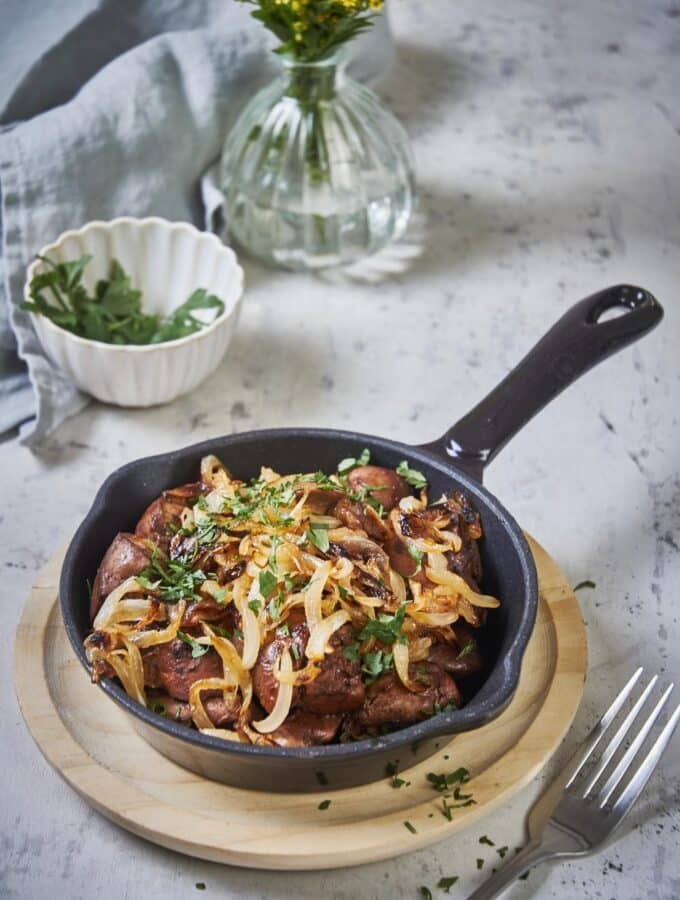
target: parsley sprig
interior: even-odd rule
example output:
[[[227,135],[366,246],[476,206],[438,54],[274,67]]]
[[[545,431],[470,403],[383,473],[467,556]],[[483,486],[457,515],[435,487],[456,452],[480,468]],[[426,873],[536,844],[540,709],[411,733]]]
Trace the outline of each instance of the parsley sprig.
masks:
[[[367,640],[368,638],[373,637],[381,643],[387,646],[391,646],[395,641],[402,643],[407,643],[407,639],[402,630],[403,625],[406,613],[406,608],[403,603],[394,615],[381,612],[375,620],[368,620],[360,632],[358,636],[361,641]]]
[[[132,287],[130,277],[116,260],[111,261],[108,278],[99,280],[91,296],[82,282],[84,270],[93,257],[85,255],[76,260],[58,263],[46,257],[37,257],[48,267],[32,278],[29,286],[30,300],[22,303],[20,308],[48,318],[61,328],[86,339],[117,345],[141,345],[161,343],[178,339],[199,331],[206,323],[193,314],[199,310],[213,309],[217,318],[224,310],[224,302],[203,288],[198,289],[168,317],[162,320],[159,315],[143,313],[141,305],[141,291]]]

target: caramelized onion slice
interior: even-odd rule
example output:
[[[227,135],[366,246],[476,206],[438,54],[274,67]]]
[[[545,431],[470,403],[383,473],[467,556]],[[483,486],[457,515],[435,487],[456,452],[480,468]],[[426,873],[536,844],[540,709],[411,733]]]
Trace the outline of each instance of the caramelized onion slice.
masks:
[[[221,657],[225,680],[233,678],[237,681],[242,696],[240,717],[244,716],[251,704],[253,692],[250,672],[244,666],[242,660],[232,642],[228,639],[218,635],[206,624],[202,623],[203,632],[209,637],[212,645]]]
[[[142,658],[139,649],[123,635],[118,635],[124,646],[120,648],[110,651],[99,652],[95,650],[90,656],[91,663],[98,659],[104,660],[112,667],[123,686],[127,694],[146,707],[146,697],[144,689],[144,675]]]
[[[331,560],[327,560],[318,567],[307,587],[305,590],[304,606],[306,619],[310,632],[321,622],[323,617],[322,610],[322,597],[324,588],[333,564]]]
[[[127,594],[133,592],[140,592],[143,590],[134,575],[124,581],[108,594],[104,602],[100,608],[93,622],[93,629],[95,631],[104,629],[113,616],[116,607],[119,601]]]
[[[294,686],[298,686],[309,683],[315,680],[322,671],[317,665],[311,663],[301,669],[285,672],[279,671],[274,673],[276,680],[283,684],[288,684]]]
[[[180,600],[177,604],[169,608],[170,622],[166,628],[159,630],[152,629],[130,633],[128,636],[129,640],[139,648],[145,648],[170,641],[176,638],[186,607],[186,600]]]
[[[329,644],[331,636],[351,618],[348,612],[344,609],[340,609],[323,619],[310,630],[310,636],[305,649],[305,654],[310,662],[322,660],[327,652],[333,651]]]
[[[212,454],[206,456],[201,459],[200,469],[201,481],[213,489],[219,490],[231,495],[233,491],[232,479],[229,473],[219,458]]]
[[[201,692],[207,690],[220,690],[224,692],[225,700],[231,695],[232,700],[236,690],[236,686],[235,682],[221,678],[208,678],[195,681],[190,688],[189,697],[190,710],[194,723],[199,730],[206,728],[213,729],[214,725],[204,708],[201,698]]]
[[[248,604],[248,595],[244,591],[246,576],[241,576],[234,584],[234,604],[240,616],[243,635],[242,664],[245,669],[250,669],[254,666],[258,656],[260,647],[260,629],[258,619]]]
[[[293,695],[293,686],[280,681],[276,701],[271,713],[264,719],[253,723],[254,728],[261,734],[269,734],[281,726],[289,714]],[[288,650],[284,648],[275,671],[283,675],[291,672],[293,668],[292,659]]]
[[[410,678],[409,671],[409,645],[397,641],[392,646],[393,659],[396,672],[404,687],[410,691],[416,693],[421,692],[425,689],[425,685]]]
[[[500,603],[495,597],[478,593],[471,588],[463,578],[455,573],[434,568],[428,566],[425,571],[426,575],[430,581],[436,584],[447,586],[474,606],[482,607],[491,609],[499,607]]]

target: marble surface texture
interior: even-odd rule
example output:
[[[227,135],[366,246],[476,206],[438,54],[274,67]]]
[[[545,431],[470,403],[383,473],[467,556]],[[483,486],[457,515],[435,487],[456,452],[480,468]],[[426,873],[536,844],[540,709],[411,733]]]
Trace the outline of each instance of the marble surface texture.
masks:
[[[674,0],[641,3],[438,0],[389,0],[398,49],[397,64],[380,89],[412,135],[419,175],[422,217],[403,253],[376,263],[372,277],[392,266],[398,271],[378,284],[356,277],[322,279],[268,271],[246,261],[247,291],[240,331],[223,365],[203,387],[173,405],[148,411],[125,411],[93,405],[62,428],[41,453],[33,455],[9,439],[0,445],[0,561],[5,624],[0,639],[2,799],[0,806],[0,896],[15,898],[187,898],[204,881],[207,896],[254,898],[418,898],[420,884],[434,889],[441,875],[461,876],[450,896],[464,897],[484,876],[475,869],[479,834],[486,830],[499,844],[522,844],[526,812],[555,766],[582,737],[635,666],[644,665],[667,680],[680,677],[680,426],[680,325],[676,303],[680,269],[680,8]],[[592,578],[598,587],[579,593],[590,641],[590,665],[583,703],[568,739],[542,777],[480,827],[436,847],[383,863],[317,874],[283,875],[226,868],[173,854],[127,834],[92,811],[49,768],[27,734],[11,688],[12,637],[23,599],[36,571],[75,528],[105,475],[125,461],[225,432],[270,426],[340,426],[419,443],[434,438],[496,383],[570,303],[606,285],[633,281],[653,291],[667,308],[661,328],[584,378],[530,424],[491,467],[486,482],[556,557],[573,583]],[[616,842],[595,857],[536,870],[509,897],[671,900],[680,896],[680,741],[678,737]]]

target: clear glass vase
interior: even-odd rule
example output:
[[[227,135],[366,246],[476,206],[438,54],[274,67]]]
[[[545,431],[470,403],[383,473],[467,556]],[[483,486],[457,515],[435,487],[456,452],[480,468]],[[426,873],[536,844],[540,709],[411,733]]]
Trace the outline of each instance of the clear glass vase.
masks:
[[[402,126],[371,91],[346,76],[344,58],[340,55],[315,63],[301,63],[285,58],[282,75],[255,95],[238,118],[225,143],[221,167],[221,182],[226,198],[227,227],[231,236],[259,259],[292,269],[314,269],[351,263],[377,251],[404,233],[413,208],[415,192],[412,158],[408,139]]]

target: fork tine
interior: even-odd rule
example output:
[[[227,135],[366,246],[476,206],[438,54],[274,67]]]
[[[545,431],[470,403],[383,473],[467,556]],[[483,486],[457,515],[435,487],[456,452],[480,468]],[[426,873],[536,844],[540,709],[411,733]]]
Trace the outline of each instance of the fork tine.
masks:
[[[611,814],[617,825],[633,805],[644,788],[661,758],[680,720],[680,705],[678,705],[657,738],[646,756],[637,770],[633,773],[624,789],[612,806]]]
[[[564,774],[568,776],[565,788],[570,786],[599,743],[604,733],[617,715],[643,672],[642,666],[636,670],[591,732],[586,740],[567,765]]]
[[[644,703],[658,680],[658,676],[654,675],[649,682],[626,716],[623,722],[619,727],[605,749],[600,760],[596,766],[595,771],[590,777],[587,786],[582,792],[583,797],[589,795],[618,748],[624,739]]]
[[[599,793],[600,806],[604,806],[614,792],[628,768],[634,759],[665,705],[675,685],[670,684],[646,720],[642,727],[609,777]]]

